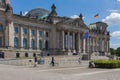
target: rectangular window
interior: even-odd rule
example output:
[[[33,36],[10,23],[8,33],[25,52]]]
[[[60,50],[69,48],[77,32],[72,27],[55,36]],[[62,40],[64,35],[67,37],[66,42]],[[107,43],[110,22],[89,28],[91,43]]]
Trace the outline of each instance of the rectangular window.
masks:
[[[46,32],[46,37],[48,37],[48,32]]]
[[[4,31],[3,30],[3,26],[1,24],[0,26],[0,32]]]
[[[42,36],[42,31],[39,31],[39,36]]]
[[[35,30],[31,30],[32,36],[35,36]]]
[[[5,0],[2,0],[2,3],[5,3]]]
[[[0,46],[2,46],[2,37],[0,37]]]
[[[27,34],[27,29],[25,28],[23,28],[23,34]]]
[[[18,27],[15,27],[14,30],[15,34],[16,33],[20,32],[18,31]]]

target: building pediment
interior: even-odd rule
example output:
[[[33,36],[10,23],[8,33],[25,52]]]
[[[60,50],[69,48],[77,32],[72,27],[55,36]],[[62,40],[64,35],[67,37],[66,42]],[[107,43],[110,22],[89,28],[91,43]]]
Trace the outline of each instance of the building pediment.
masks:
[[[82,19],[80,18],[73,19],[69,18],[70,19],[67,19],[58,23],[60,25],[64,25],[71,26],[79,28],[89,29],[88,28],[87,26]]]

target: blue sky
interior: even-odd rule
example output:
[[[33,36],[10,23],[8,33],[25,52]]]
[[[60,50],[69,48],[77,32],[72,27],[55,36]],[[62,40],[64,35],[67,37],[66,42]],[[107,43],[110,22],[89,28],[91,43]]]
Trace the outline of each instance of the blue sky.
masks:
[[[21,10],[24,14],[32,9],[37,8],[43,8],[48,10],[51,11],[51,5],[54,4],[56,5],[56,10],[59,16],[75,17],[81,13],[82,13],[84,17],[84,21],[88,26],[91,22],[92,23],[99,21],[103,21],[107,23],[108,25],[108,31],[110,31],[111,36],[110,45],[113,49],[114,48],[120,47],[120,0],[11,0],[11,5],[13,8],[13,12],[17,14],[19,14],[19,13]],[[94,19],[94,15],[98,13],[99,14],[99,18],[98,19]]]

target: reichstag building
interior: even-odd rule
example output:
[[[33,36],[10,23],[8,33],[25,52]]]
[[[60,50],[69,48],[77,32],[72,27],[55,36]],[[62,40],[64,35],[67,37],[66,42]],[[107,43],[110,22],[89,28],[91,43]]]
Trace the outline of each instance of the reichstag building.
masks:
[[[56,6],[53,4],[50,11],[44,9],[38,8],[31,10],[24,16],[21,11],[20,14],[15,14],[14,15],[13,10],[10,4],[10,0],[0,0],[0,58],[11,58],[28,57],[32,57],[36,55],[48,56],[53,55],[81,55],[86,54],[93,55],[91,54],[100,55],[106,55],[108,54],[110,50],[109,49],[110,36],[108,31],[107,30],[108,25],[106,23],[102,22],[97,22],[93,23],[88,26],[84,23],[82,14],[79,15],[79,18],[74,19],[67,17],[62,17],[58,16],[56,10]]]

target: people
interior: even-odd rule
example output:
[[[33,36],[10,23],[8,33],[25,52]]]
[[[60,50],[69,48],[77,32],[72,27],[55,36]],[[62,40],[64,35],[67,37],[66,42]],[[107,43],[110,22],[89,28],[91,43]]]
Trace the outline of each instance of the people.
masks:
[[[79,57],[78,61],[80,65],[81,63],[81,59]]]
[[[89,68],[95,68],[95,65],[93,61],[90,61],[89,64]]]
[[[55,66],[55,62],[54,57],[52,57],[51,64],[53,66]]]
[[[38,57],[34,56],[34,67],[37,67],[37,58]]]

